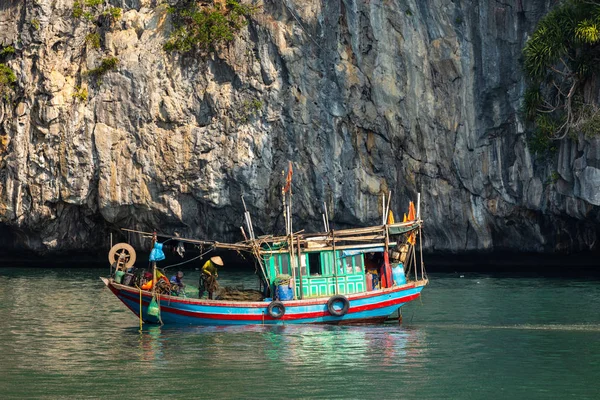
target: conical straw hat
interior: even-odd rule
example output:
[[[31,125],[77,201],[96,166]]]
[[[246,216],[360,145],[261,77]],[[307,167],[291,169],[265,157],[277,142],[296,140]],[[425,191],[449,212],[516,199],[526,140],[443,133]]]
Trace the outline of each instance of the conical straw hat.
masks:
[[[222,257],[216,256],[213,257],[212,256],[210,260],[216,265],[221,266],[225,265],[224,264],[223,262],[221,258]]]

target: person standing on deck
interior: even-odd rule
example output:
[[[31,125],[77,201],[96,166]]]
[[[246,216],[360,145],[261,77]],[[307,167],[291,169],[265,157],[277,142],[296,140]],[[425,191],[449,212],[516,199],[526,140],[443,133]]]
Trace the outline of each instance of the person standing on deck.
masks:
[[[214,256],[209,259],[203,266],[202,268],[200,281],[199,288],[201,292],[199,296],[201,298],[204,293],[205,289],[208,293],[208,298],[212,300],[214,291],[217,289],[218,285],[217,286],[218,271],[217,267],[223,267],[224,264],[220,256]]]

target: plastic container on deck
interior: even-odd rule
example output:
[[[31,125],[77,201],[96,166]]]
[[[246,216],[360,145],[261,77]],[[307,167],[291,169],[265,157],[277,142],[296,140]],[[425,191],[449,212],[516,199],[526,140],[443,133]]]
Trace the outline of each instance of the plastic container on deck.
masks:
[[[131,286],[132,284],[133,279],[134,275],[131,273],[126,273],[124,277],[122,279],[122,284],[127,286]]]
[[[115,282],[120,284],[122,281],[123,277],[125,274],[125,272],[123,271],[116,271],[115,274]]]
[[[399,263],[400,264],[394,264],[392,269],[393,279],[396,285],[399,286],[407,283],[406,278],[404,273],[403,264]]]
[[[292,288],[289,287],[289,285],[279,285],[277,288],[277,298],[281,301],[293,300],[293,292]]]

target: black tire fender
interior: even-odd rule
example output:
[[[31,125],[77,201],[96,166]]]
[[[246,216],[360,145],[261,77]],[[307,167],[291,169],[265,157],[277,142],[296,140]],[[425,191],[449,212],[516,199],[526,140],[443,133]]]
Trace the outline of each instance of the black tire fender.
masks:
[[[284,316],[286,311],[285,307],[283,303],[279,301],[273,301],[268,305],[267,310],[269,316],[275,319],[279,319]]]
[[[327,303],[327,308],[329,313],[334,316],[344,316],[348,312],[350,304],[348,298],[342,295],[335,295],[330,298]],[[342,304],[342,309],[338,310],[334,308],[334,304],[339,302],[343,303]]]

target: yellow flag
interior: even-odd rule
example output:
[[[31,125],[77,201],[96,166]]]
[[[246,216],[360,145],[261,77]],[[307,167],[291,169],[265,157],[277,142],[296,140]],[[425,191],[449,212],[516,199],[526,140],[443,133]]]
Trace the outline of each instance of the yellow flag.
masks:
[[[392,224],[396,223],[394,221],[394,216],[392,210],[389,210],[388,218],[387,220],[387,224]]]

